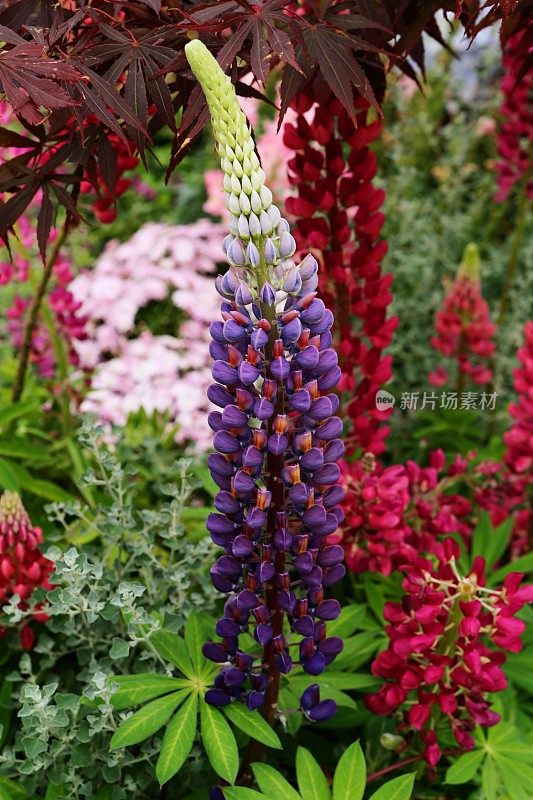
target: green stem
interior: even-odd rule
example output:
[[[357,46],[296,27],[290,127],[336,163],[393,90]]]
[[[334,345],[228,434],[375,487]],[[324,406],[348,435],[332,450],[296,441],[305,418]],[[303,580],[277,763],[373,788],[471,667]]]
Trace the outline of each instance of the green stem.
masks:
[[[12,392],[12,402],[15,403],[19,401],[24,390],[26,376],[30,357],[33,334],[38,318],[41,307],[54,267],[67,236],[68,230],[68,214],[61,231],[55,241],[44,267],[37,289],[33,298],[25,328],[23,341],[20,352],[18,367]]]

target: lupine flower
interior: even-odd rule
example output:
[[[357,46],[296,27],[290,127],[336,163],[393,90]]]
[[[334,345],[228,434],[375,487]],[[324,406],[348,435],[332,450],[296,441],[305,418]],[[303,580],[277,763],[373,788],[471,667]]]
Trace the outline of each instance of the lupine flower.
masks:
[[[216,452],[209,457],[209,470],[220,489],[215,501],[218,513],[209,516],[207,526],[214,542],[225,550],[210,571],[215,588],[228,595],[223,615],[215,629],[221,641],[204,645],[205,656],[222,665],[214,687],[206,693],[206,701],[219,706],[241,699],[252,709],[265,705],[264,714],[271,720],[277,698],[280,675],[285,674],[298,662],[309,675],[319,675],[343,648],[341,639],[326,636],[326,622],[339,616],[339,602],[325,597],[325,589],[344,575],[342,547],[327,545],[327,537],[342,522],[338,459],[343,453],[337,395],[333,391],[340,377],[336,353],[330,346],[333,315],[316,296],[318,264],[311,254],[297,265],[292,258],[297,246],[267,187],[246,119],[238,105],[231,82],[199,40],[186,45],[186,55],[208,99],[218,151],[221,158],[231,234],[223,241],[230,268],[216,283],[222,297],[221,320],[211,323],[214,386],[209,389],[209,398],[220,410],[209,415]],[[258,656],[242,649],[240,635],[250,629],[262,653]],[[328,704],[324,718],[334,712],[334,703]],[[306,695],[301,702],[312,712]],[[286,616],[291,635],[283,627]]]
[[[503,101],[500,111],[501,125],[497,141],[498,152],[500,159],[496,165],[498,189],[493,199],[497,202],[505,201],[514,186],[525,177],[530,166],[530,149],[533,138],[533,112],[531,106],[531,92],[533,88],[533,73],[525,66],[528,56],[528,29],[524,28],[508,39],[504,47],[503,61],[504,75],[501,86]],[[529,180],[526,190],[529,197],[533,197],[533,180]]]
[[[481,293],[479,252],[476,245],[470,244],[466,249],[456,277],[444,300],[442,309],[437,312],[436,325],[437,335],[430,340],[433,348],[443,355],[456,362],[458,392],[461,391],[467,378],[479,385],[486,385],[492,378],[492,371],[489,364],[495,349],[493,337],[497,327],[491,321],[489,308]],[[441,386],[448,382],[449,374],[442,366],[428,376],[431,383],[436,386]]]
[[[474,526],[471,502],[462,495],[451,490],[466,468],[468,460],[456,460],[446,470],[444,453],[439,449],[429,454],[429,465],[423,468],[413,461],[384,467],[370,454],[342,469],[346,490],[344,506],[346,516],[342,531],[333,534],[328,541],[343,545],[347,568],[356,573],[368,571],[378,572],[386,576],[410,563],[414,562],[421,552],[434,553],[442,537],[459,531],[467,542]]]
[[[509,412],[514,421],[513,427],[504,436],[504,442],[506,446],[505,461],[515,475],[528,475],[530,480],[533,480],[533,441],[532,437],[533,421],[533,321],[527,321],[524,330],[524,346],[518,349],[517,357],[521,363],[520,367],[514,370],[514,386],[519,397],[517,402],[510,405]]]
[[[38,546],[42,541],[42,529],[32,526],[19,496],[15,493],[6,490],[0,497],[0,601],[5,602],[16,594],[20,599],[18,604],[22,609],[26,608],[28,599],[37,586],[50,590],[49,575],[54,565],[40,553]],[[29,624],[25,623],[19,631],[22,647],[27,650],[33,648],[34,634]],[[36,611],[33,618],[40,622],[46,621],[46,616]],[[7,635],[8,629],[0,626],[0,636]]]
[[[342,372],[339,388],[349,399],[346,410],[352,427],[346,439],[349,453],[359,450],[376,454],[383,452],[389,428],[381,424],[392,412],[376,409],[376,391],[391,378],[392,358],[382,352],[391,342],[399,318],[387,316],[387,308],[393,298],[390,291],[392,276],[382,274],[380,263],[387,251],[387,243],[379,238],[385,215],[380,210],[385,193],[373,185],[378,160],[368,145],[381,134],[381,122],[371,121],[368,102],[359,96],[355,101],[357,129],[344,105],[331,95],[327,100],[316,101],[313,83],[294,102],[296,122],[287,121],[284,127],[284,143],[296,153],[289,163],[289,178],[296,194],[286,201],[287,212],[295,219],[295,235],[299,248],[311,249],[319,256],[322,266],[320,281],[324,300],[335,312],[334,334]]]
[[[490,708],[489,694],[505,689],[506,678],[502,668],[507,652],[515,653],[522,648],[521,636],[526,624],[514,616],[522,607],[533,600],[533,586],[521,586],[522,574],[509,574],[500,589],[488,589],[485,585],[485,563],[482,557],[476,557],[469,573],[463,577],[455,564],[460,552],[454,539],[446,539],[436,551],[436,563],[421,556],[406,569],[403,587],[406,593],[401,603],[387,603],[384,610],[390,646],[373,661],[372,672],[387,681],[377,693],[367,697],[366,702],[371,712],[386,715],[402,709],[401,731],[414,730],[419,733],[427,762],[433,767],[439,760],[441,753],[438,737],[440,730],[439,720],[447,720],[458,744],[467,751],[474,747],[473,731],[477,725],[487,727],[496,724],[501,717]]]

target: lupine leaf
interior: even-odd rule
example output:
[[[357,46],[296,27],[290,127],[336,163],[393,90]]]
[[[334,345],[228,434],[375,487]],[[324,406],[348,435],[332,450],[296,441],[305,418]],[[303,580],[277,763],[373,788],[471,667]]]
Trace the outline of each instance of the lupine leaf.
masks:
[[[279,772],[269,765],[261,763],[254,763],[252,767],[256,781],[261,791],[269,797],[275,798],[277,800],[302,800],[297,792]]]
[[[164,659],[175,665],[184,674],[188,677],[193,677],[195,673],[185,642],[180,636],[166,629],[162,629],[152,634],[150,638],[150,642],[155,648],[158,654]]]
[[[445,781],[448,784],[461,784],[467,782],[473,778],[480,766],[486,754],[484,750],[477,750],[462,755],[447,769]]]
[[[410,800],[414,783],[415,773],[407,775],[402,775],[388,782],[382,786],[371,796],[369,800]]]
[[[121,723],[111,739],[110,744],[111,749],[132,745],[143,741],[156,732],[167,722],[174,711],[189,693],[184,689],[152,701]]]
[[[239,760],[237,744],[233,733],[228,723],[220,711],[204,702],[201,702],[201,733],[203,744],[212,767],[219,776],[230,783],[234,783],[239,767]]]
[[[364,605],[358,605],[352,604],[342,608],[339,617],[328,624],[328,636],[337,636],[344,638],[352,635],[356,629],[358,629],[366,613],[366,609]]]
[[[331,792],[326,778],[318,763],[309,751],[303,747],[299,747],[296,756],[296,772],[298,784],[302,800],[331,800]]]
[[[500,783],[499,772],[493,758],[487,758],[483,766],[482,774],[481,778],[482,788],[486,800],[496,800],[498,793],[498,787]]]
[[[192,747],[196,732],[197,710],[198,699],[195,693],[187,699],[168,724],[161,745],[159,757],[155,767],[156,776],[160,784],[167,782],[177,773],[185,761]]]
[[[270,747],[280,749],[282,746],[279,737],[271,727],[258,712],[250,711],[241,704],[234,703],[224,707],[224,712],[231,722],[238,728],[256,740]]]
[[[113,676],[110,680],[110,684],[118,684],[120,688],[111,696],[111,703],[116,710],[123,710],[184,687],[187,683],[182,680],[163,675],[147,673],[143,674]]]
[[[226,800],[272,800],[263,794],[249,788],[243,787],[225,787],[223,791]]]
[[[213,633],[208,624],[196,613],[192,613],[187,620],[184,631],[184,638],[195,675],[200,676],[205,676],[211,674],[215,671],[216,667],[203,656],[202,649],[203,645],[208,637]]]
[[[359,800],[363,797],[366,781],[366,766],[364,756],[359,742],[355,742],[347,748],[340,759],[334,774],[333,783],[333,800]]]

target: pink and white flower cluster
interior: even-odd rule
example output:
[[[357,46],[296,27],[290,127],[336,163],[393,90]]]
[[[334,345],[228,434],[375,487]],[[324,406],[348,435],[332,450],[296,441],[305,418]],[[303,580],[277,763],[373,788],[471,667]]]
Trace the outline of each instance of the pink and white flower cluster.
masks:
[[[92,270],[81,273],[73,282],[72,289],[89,321],[87,340],[78,344],[78,352],[83,366],[95,369],[91,390],[81,406],[82,411],[94,413],[104,422],[123,425],[130,413],[140,409],[168,414],[169,422],[178,426],[177,439],[182,443],[193,442],[199,450],[210,447],[211,434],[205,420],[210,407],[205,393],[210,382],[209,347],[209,324],[216,311],[218,301],[213,279],[221,256],[221,225],[201,219],[193,224],[175,226],[153,223],[144,226],[126,243],[110,242]],[[175,335],[154,335],[148,330],[139,330],[135,320],[139,311],[154,301],[169,300],[185,315]]]

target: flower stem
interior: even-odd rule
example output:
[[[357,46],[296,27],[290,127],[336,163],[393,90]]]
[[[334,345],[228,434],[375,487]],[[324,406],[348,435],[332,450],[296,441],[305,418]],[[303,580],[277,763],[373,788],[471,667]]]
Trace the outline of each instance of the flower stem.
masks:
[[[390,773],[403,768],[419,761],[423,759],[424,755],[425,754],[421,753],[399,761],[367,776],[366,782],[369,783],[382,777]],[[457,749],[442,750],[442,755],[460,755],[464,751]]]
[[[33,298],[24,332],[24,336],[19,357],[18,367],[12,392],[12,402],[15,403],[19,401],[24,390],[26,376],[30,357],[33,334],[38,318],[40,309],[52,274],[53,268],[59,256],[61,248],[66,240],[69,226],[68,214],[62,228],[53,245],[43,270],[37,289]]]

